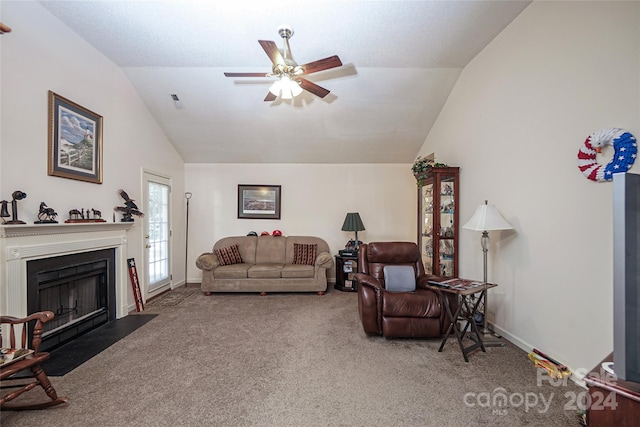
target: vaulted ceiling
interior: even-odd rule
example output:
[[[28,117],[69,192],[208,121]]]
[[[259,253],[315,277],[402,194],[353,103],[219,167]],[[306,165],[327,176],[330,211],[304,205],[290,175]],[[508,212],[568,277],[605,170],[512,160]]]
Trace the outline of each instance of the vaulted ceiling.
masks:
[[[530,1],[406,1],[402,0],[316,1],[175,0],[171,1],[66,1],[46,0],[39,3],[122,69],[168,137],[187,163],[412,163],[463,68],[515,18],[526,8]],[[257,40],[273,40],[281,49],[283,43],[276,29],[285,23],[295,30],[290,43],[293,58],[301,64],[338,54],[344,66],[311,74],[308,79],[332,92],[323,99],[307,92],[291,100],[263,101],[274,78],[227,78],[223,72],[271,72],[271,62]],[[170,94],[178,95],[179,103],[174,102]]]

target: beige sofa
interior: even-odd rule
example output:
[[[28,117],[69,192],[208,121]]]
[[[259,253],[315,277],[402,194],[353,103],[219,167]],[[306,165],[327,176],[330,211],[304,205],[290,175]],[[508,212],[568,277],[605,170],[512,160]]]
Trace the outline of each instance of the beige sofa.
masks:
[[[215,243],[212,252],[204,253],[197,258],[196,265],[202,272],[201,290],[208,295],[214,292],[259,292],[262,296],[269,292],[316,292],[320,295],[324,294],[327,288],[327,270],[333,266],[333,260],[327,243],[321,238],[305,236],[268,236],[244,236],[223,238]],[[227,255],[236,244],[242,263],[232,258],[231,263],[220,265],[230,261]],[[315,244],[315,259],[310,258]],[[303,265],[299,262],[309,262]]]

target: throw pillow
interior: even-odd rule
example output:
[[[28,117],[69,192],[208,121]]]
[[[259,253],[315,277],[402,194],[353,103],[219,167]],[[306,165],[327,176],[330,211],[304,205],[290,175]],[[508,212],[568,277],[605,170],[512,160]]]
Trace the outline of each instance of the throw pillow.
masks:
[[[234,245],[214,250],[214,252],[218,258],[220,265],[225,265],[238,264],[243,262],[242,258],[239,252],[238,245],[236,244]]]
[[[314,265],[316,257],[317,251],[317,244],[300,244],[294,243],[294,255],[293,264]]]
[[[411,292],[416,290],[416,281],[414,268],[411,266],[399,266],[385,265],[383,269],[385,281],[385,290],[393,292]]]

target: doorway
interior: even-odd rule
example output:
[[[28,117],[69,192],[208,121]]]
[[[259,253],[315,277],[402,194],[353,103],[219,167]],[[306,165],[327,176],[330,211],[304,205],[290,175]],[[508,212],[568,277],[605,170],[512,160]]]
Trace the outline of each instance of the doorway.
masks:
[[[144,219],[145,273],[145,286],[148,294],[170,284],[172,278],[170,269],[171,263],[171,224],[170,220],[171,204],[171,178],[147,171],[143,171],[145,215]]]

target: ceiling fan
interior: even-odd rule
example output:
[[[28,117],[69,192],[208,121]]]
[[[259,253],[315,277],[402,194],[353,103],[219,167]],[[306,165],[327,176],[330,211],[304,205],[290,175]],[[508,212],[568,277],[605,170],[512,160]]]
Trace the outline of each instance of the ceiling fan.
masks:
[[[321,98],[325,97],[330,91],[308,80],[304,76],[321,71],[342,66],[342,62],[337,55],[304,64],[299,66],[292,57],[288,40],[293,36],[293,30],[288,26],[283,25],[278,28],[278,32],[285,42],[281,53],[275,42],[266,40],[257,40],[273,63],[272,72],[268,73],[223,73],[227,77],[277,77],[278,79],[271,87],[264,101],[274,101],[279,96],[283,99],[290,99],[302,93],[303,89]]]

